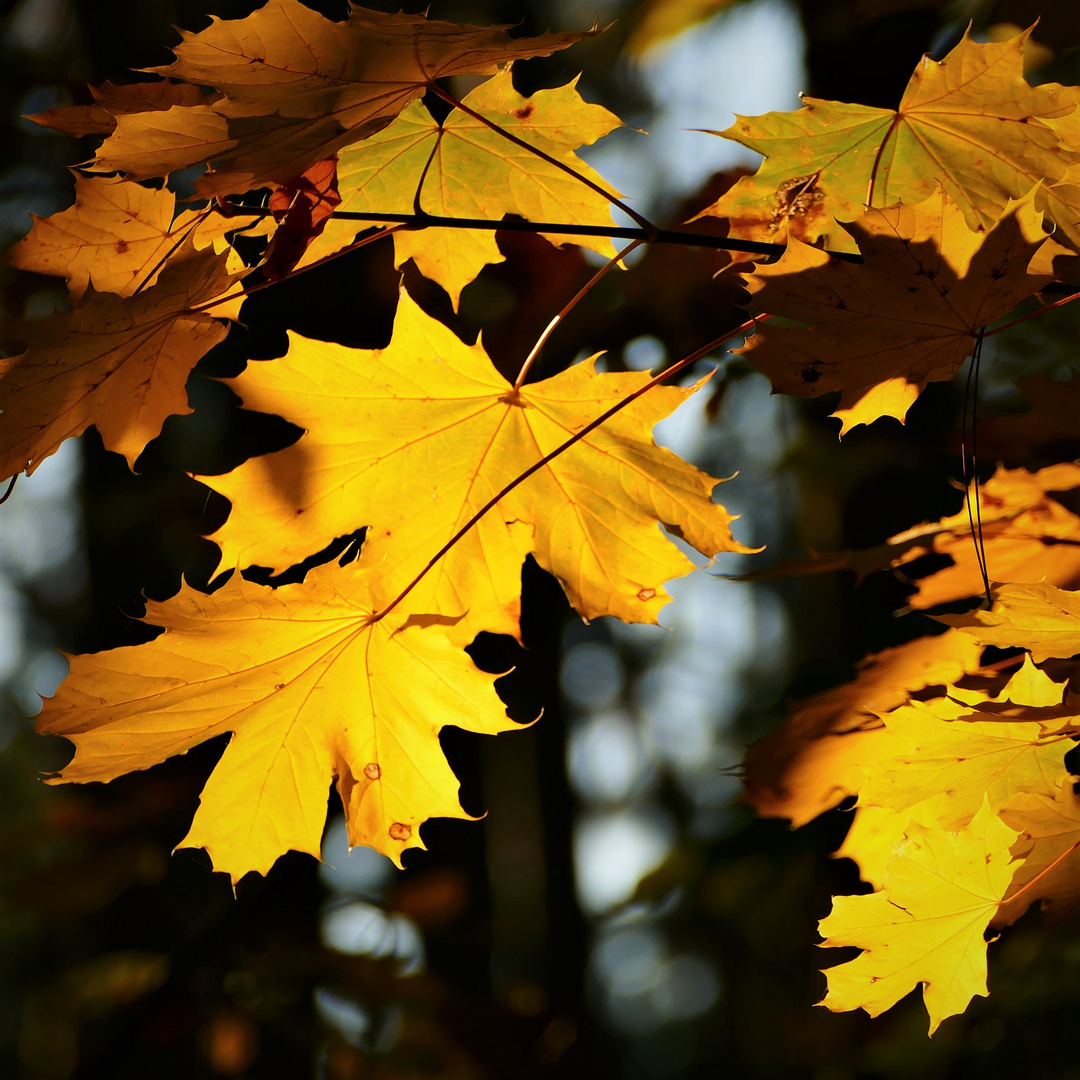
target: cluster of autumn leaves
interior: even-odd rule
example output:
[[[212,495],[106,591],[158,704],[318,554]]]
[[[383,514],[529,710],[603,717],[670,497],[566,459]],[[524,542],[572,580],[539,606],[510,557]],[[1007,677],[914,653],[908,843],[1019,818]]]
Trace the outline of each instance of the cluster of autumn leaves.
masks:
[[[693,569],[661,525],[706,555],[742,550],[712,492],[717,482],[653,443],[651,428],[690,394],[642,374],[604,374],[589,360],[543,382],[506,381],[478,345],[465,344],[402,291],[392,340],[384,350],[357,350],[291,335],[286,357],[252,365],[231,383],[247,409],[281,416],[304,430],[296,444],[202,481],[233,504],[220,532],[221,569],[289,568],[364,527],[358,559],[315,567],[300,584],[270,588],[234,575],[211,595],[186,586],[170,602],[149,604],[145,621],[165,631],[151,643],[71,659],[71,674],[39,716],[38,730],[71,739],[76,754],[58,781],[108,780],[231,732],[183,845],[201,847],[235,881],[292,849],[318,854],[331,780],[343,800],[350,839],[399,860],[429,816],[464,816],[437,734],[445,724],[491,734],[511,728],[492,684],[463,651],[480,631],[519,635],[521,564],[529,555],[558,578],[581,615],[655,623],[668,581]],[[457,303],[463,288],[500,255],[491,231],[392,227],[402,216],[504,217],[605,229],[618,196],[574,154],[620,123],[569,85],[523,98],[513,87],[508,63],[566,47],[586,34],[512,38],[503,30],[353,9],[347,22],[331,22],[294,0],[272,0],[249,17],[186,33],[161,81],[95,88],[95,103],[40,115],[39,123],[105,140],[77,178],[75,206],[35,224],[6,257],[13,266],[66,278],[71,309],[17,328],[27,351],[0,364],[0,476],[32,470],[65,439],[95,425],[106,447],[133,463],[169,415],[187,412],[184,382],[197,361],[226,335],[247,293],[383,234]],[[1035,473],[1001,471],[981,489],[980,507],[995,607],[948,618],[948,631],[867,659],[856,681],[797,707],[787,726],[749,754],[748,795],[761,812],[802,822],[856,794],[856,820],[843,848],[875,891],[840,899],[821,929],[830,945],[859,945],[861,956],[829,971],[829,1007],[880,1012],[922,982],[933,1027],[985,989],[985,928],[1011,923],[1036,899],[1062,911],[1080,892],[1080,811],[1063,758],[1079,732],[1070,682],[1080,642],[1080,521],[1054,495],[1080,487],[1080,468],[1066,463]],[[809,396],[839,390],[842,428],[903,415],[927,382],[952,378],[985,329],[1054,281],[1070,281],[1080,236],[1078,88],[1027,85],[1022,73],[1023,37],[999,44],[963,40],[942,62],[922,61],[897,111],[810,100],[798,112],[738,121],[727,133],[768,157],[706,213],[728,219],[731,236],[787,244],[783,256],[744,275],[758,329],[741,351],[782,392]],[[954,564],[919,583],[913,608],[978,596],[982,580],[965,514],[898,535],[876,550],[817,557],[809,569],[901,567],[927,551],[951,556]],[[491,75],[438,123],[420,99],[458,74]],[[169,187],[141,182],[210,163],[194,183],[202,209],[178,209]],[[247,266],[231,243],[239,235],[266,238],[258,266]],[[549,234],[613,256],[609,240]],[[1027,650],[986,666],[983,647]]]

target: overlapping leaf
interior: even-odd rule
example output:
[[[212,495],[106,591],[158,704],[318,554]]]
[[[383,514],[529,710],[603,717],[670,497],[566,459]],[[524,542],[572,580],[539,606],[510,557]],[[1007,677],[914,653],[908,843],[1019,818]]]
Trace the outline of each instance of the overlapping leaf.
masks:
[[[200,477],[231,500],[234,512],[215,538],[225,566],[258,564],[282,570],[362,526],[370,526],[360,563],[377,569],[389,591],[405,586],[451,537],[506,486],[648,380],[644,374],[601,374],[587,361],[543,382],[513,390],[478,346],[466,346],[447,327],[427,316],[403,291],[392,343],[372,353],[291,336],[289,355],[280,360],[251,366],[234,384],[246,407],[279,414],[308,431],[295,445],[249,461],[224,477]],[[427,579],[437,611],[467,611],[462,631],[517,633],[521,564],[529,553],[560,580],[575,607],[588,618],[611,613],[627,621],[652,622],[668,598],[663,583],[688,572],[694,565],[660,532],[662,523],[704,554],[745,550],[730,534],[731,515],[709,498],[717,482],[653,443],[650,429],[692,391],[659,386],[617,413],[507,494],[445,556]]]
[[[771,113],[757,118],[737,117],[735,124],[721,134],[767,156],[756,176],[742,179],[705,214],[730,219],[731,236],[782,242],[788,235],[840,250],[853,250],[851,236],[835,221],[854,221],[865,209],[925,200],[940,182],[956,201],[971,228],[990,228],[1007,204],[1041,181],[1058,182],[1070,165],[1080,163],[1080,147],[1063,147],[1057,133],[1039,120],[1070,115],[1080,100],[1080,88],[1047,83],[1032,88],[1023,77],[1023,46],[1030,30],[1006,42],[977,43],[968,35],[940,62],[923,57],[913,75],[896,111],[803,97],[804,107],[793,113]]]
[[[214,103],[119,115],[114,133],[102,144],[93,166],[97,171],[121,171],[136,179],[159,176],[209,161],[214,170],[196,183],[203,196],[240,192],[271,183],[284,183],[347,145],[379,132],[436,79],[453,75],[493,74],[501,64],[517,58],[546,55],[570,45],[591,33],[549,33],[530,38],[510,39],[505,27],[460,26],[405,13],[388,14],[351,5],[347,22],[333,22],[296,0],[272,0],[244,19],[219,20],[199,33],[183,31],[173,64],[154,70],[175,80],[216,88],[223,96]]]
[[[533,221],[554,221],[574,225],[612,226],[609,201],[568,173],[503,136],[469,114],[455,110],[440,126],[422,104],[414,103],[383,131],[341,154],[338,170],[343,212],[412,214],[417,208],[434,215],[498,220],[511,213]],[[621,124],[605,108],[582,101],[574,83],[525,98],[515,92],[508,69],[477,88],[464,99],[464,104],[524,142],[597,183],[604,182],[573,150],[594,142]],[[503,261],[492,232],[428,228],[395,233],[395,262],[399,267],[412,258],[420,271],[446,288],[456,308],[461,291],[485,265]],[[303,259],[313,261],[352,242],[358,230],[356,223],[333,221]],[[552,243],[576,242],[608,256],[615,252],[609,239],[550,235]]]
[[[739,352],[768,376],[778,392],[810,397],[839,390],[842,431],[887,415],[901,419],[927,382],[950,379],[972,349],[976,333],[1052,280],[1028,272],[1028,265],[1046,239],[1031,195],[1009,207],[986,235],[969,230],[956,204],[941,190],[916,205],[869,211],[846,227],[866,261],[861,265],[842,261],[793,238],[777,263],[759,267],[745,278],[755,309],[810,325],[803,328],[764,324]]]
[[[131,466],[150,440],[159,434],[166,416],[189,413],[184,385],[192,368],[210,348],[225,337],[228,328],[209,312],[230,315],[234,307],[214,307],[213,300],[226,294],[234,279],[229,273],[227,256],[208,250],[196,252],[188,244],[165,269],[154,286],[134,296],[123,297],[89,289],[75,310],[24,325],[15,332],[29,346],[23,354],[0,361],[0,472],[5,478],[26,469],[29,473],[64,440],[95,425],[107,449],[123,454]]]
[[[186,587],[172,601],[148,604],[145,621],[166,631],[151,643],[72,658],[72,673],[38,718],[38,731],[72,740],[76,756],[55,780],[65,782],[105,781],[153,765],[219,735],[233,735],[202,794],[200,807],[182,846],[207,848],[216,869],[230,874],[234,882],[250,871],[264,872],[289,849],[318,855],[326,817],[327,787],[334,780],[345,808],[350,844],[371,846],[398,862],[406,848],[423,847],[418,827],[430,816],[467,817],[457,799],[457,783],[441,750],[437,734],[446,725],[492,734],[512,728],[493,689],[494,676],[480,672],[463,651],[451,644],[438,617],[410,617],[400,609],[390,618],[372,620],[379,600],[375,583],[354,566],[342,569],[331,563],[310,573],[304,583],[274,590],[233,577],[219,592],[209,596]]]

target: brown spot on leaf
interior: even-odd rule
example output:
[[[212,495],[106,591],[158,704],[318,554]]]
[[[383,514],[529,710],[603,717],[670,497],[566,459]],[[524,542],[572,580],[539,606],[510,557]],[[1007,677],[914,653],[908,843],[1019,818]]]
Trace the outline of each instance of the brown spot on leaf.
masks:
[[[655,597],[656,593],[656,590],[651,588],[642,588],[637,594],[638,599],[642,601],[648,601]]]
[[[285,684],[283,683],[279,683],[275,685],[275,691],[280,691],[284,689]]]
[[[775,232],[786,222],[795,217],[805,216],[824,199],[824,194],[818,187],[819,173],[792,178],[779,185],[775,197],[775,205],[769,228],[770,232]]]
[[[521,120],[527,120],[532,116],[535,110],[535,104],[532,102],[527,102],[514,111],[514,115]]]
[[[408,840],[412,834],[412,827],[406,824],[395,822],[389,827],[389,835],[394,839],[400,841]]]
[[[801,376],[805,382],[810,383],[818,381],[821,377],[821,372],[812,367],[806,367],[801,371]]]
[[[118,239],[115,244],[115,249],[117,254],[124,254],[128,249],[128,243],[122,239]]]
[[[381,768],[376,762],[366,764],[363,770],[365,776],[371,780],[378,780],[381,776]]]

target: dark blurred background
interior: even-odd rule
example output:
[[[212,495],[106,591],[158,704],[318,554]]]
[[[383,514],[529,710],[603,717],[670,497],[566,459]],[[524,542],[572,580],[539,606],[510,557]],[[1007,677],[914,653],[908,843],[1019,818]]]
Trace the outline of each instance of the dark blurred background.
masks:
[[[491,637],[472,646],[481,667],[515,671],[498,684],[515,717],[539,724],[492,740],[447,730],[442,743],[462,782],[462,804],[483,821],[431,821],[402,873],[367,849],[348,854],[332,799],[323,865],[294,854],[233,890],[200,851],[173,854],[223,742],[106,786],[44,787],[36,776],[65,762],[70,750],[32,735],[30,716],[67,669],[53,649],[90,651],[143,641],[142,598],[166,599],[187,579],[206,587],[217,556],[207,540],[229,509],[187,474],[222,472],[295,436],[295,429],[243,413],[219,378],[284,352],[286,329],[369,349],[388,342],[399,280],[383,242],[253,297],[226,341],[201,363],[188,386],[194,414],[170,419],[132,472],[90,432],[20,481],[0,518],[0,1076],[29,1080],[259,1078],[508,1080],[756,1077],[1079,1077],[1080,940],[1069,926],[1047,931],[1033,912],[991,948],[991,993],[929,1039],[918,993],[876,1021],[814,1008],[824,991],[815,926],[834,893],[860,890],[851,863],[831,858],[849,819],[837,810],[797,832],[737,806],[742,748],[781,721],[787,701],[843,681],[863,654],[927,632],[923,615],[896,616],[908,588],[885,573],[857,587],[849,574],[750,584],[725,579],[774,558],[865,545],[958,508],[960,383],[931,385],[902,426],[885,419],[838,442],[827,406],[782,400],[736,356],[714,356],[692,375],[719,367],[708,387],[657,430],[660,439],[717,476],[740,475],[719,490],[742,542],[770,547],[758,561],[732,557],[675,585],[663,629],[577,619],[550,578],[526,566],[524,649]],[[1080,8],[1069,0],[1045,4],[868,0],[514,0],[432,0],[432,18],[519,24],[523,33],[615,22],[606,33],[553,58],[519,64],[514,77],[522,92],[562,84],[582,70],[581,93],[614,109],[630,126],[585,156],[661,224],[687,220],[755,164],[754,154],[691,128],[724,129],[737,113],[798,108],[797,93],[893,107],[921,54],[947,51],[970,19],[981,38],[1006,37],[1042,14],[1030,56],[1032,80],[1078,81]],[[252,0],[23,0],[3,5],[0,244],[72,201],[71,166],[93,150],[20,117],[88,98],[87,82],[133,80],[131,69],[168,62],[175,31],[250,13]],[[661,368],[743,320],[719,252],[656,247],[604,279],[549,342],[537,378],[602,349],[608,370]],[[1080,455],[1071,369],[1076,317],[1068,307],[992,340],[982,382],[985,461],[1033,467]],[[549,319],[594,271],[580,252],[517,233],[499,237],[506,259],[466,288],[458,316],[442,291],[407,268],[404,281],[423,306],[470,340],[480,331],[495,362],[512,375]],[[55,280],[4,270],[3,315],[41,318],[65,301]],[[1055,420],[1031,422],[1025,408],[1033,400],[1057,403]],[[342,18],[343,0],[310,5]]]

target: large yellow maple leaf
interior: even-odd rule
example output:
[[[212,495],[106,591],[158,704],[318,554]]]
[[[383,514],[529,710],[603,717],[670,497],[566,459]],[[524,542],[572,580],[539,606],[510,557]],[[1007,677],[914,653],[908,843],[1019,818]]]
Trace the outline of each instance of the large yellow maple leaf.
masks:
[[[982,645],[1027,648],[1036,663],[1052,658],[1068,659],[1080,652],[1080,592],[1063,590],[1044,583],[994,585],[992,589],[993,610],[977,609],[963,614],[935,616],[938,620],[969,634]]]
[[[841,433],[885,415],[901,419],[927,382],[950,379],[972,350],[977,332],[1050,282],[1051,277],[1028,273],[1028,265],[1046,239],[1032,195],[1010,205],[986,234],[970,230],[954,200],[940,190],[918,204],[872,210],[845,226],[865,259],[864,265],[842,261],[793,238],[777,263],[761,266],[745,277],[754,310],[809,324],[803,328],[764,324],[739,352],[767,375],[778,392],[810,397],[841,390],[841,404],[834,414],[842,420]]]
[[[1067,775],[1063,759],[1071,744],[1056,732],[1047,733],[1037,721],[1007,721],[994,714],[960,708],[946,700],[939,703],[912,702],[882,716],[885,727],[894,741],[892,754],[874,754],[865,768],[865,780],[859,792],[859,805],[880,806],[903,811],[927,799],[944,794],[948,797],[937,817],[942,828],[957,829],[967,825],[984,802],[996,813],[1020,793],[1054,795]]]
[[[857,946],[865,951],[853,960],[827,970],[828,992],[821,1004],[836,1012],[860,1008],[877,1017],[922,982],[932,1035],[944,1018],[962,1012],[974,995],[987,996],[985,930],[997,912],[1015,871],[1010,850],[1018,836],[984,803],[964,830],[955,832],[910,821],[886,868],[883,889],[867,895],[835,897],[831,914],[819,924],[825,947]]]
[[[454,620],[398,611],[382,620],[371,619],[379,601],[369,577],[355,567],[331,564],[314,569],[303,583],[272,589],[235,577],[210,596],[186,586],[172,601],[148,603],[145,621],[166,631],[150,643],[71,658],[71,673],[37,719],[38,731],[71,739],[77,753],[54,782],[108,781],[133,770],[144,769],[217,736],[233,734],[205,788],[190,831],[179,847],[205,847],[217,870],[229,873],[234,883],[250,870],[265,874],[278,857],[291,849],[319,856],[330,782],[335,782],[345,808],[350,844],[371,846],[399,863],[406,848],[423,846],[418,827],[430,816],[469,817],[458,804],[457,782],[441,750],[437,734],[446,725],[492,734],[514,728],[493,689],[494,676],[479,671],[463,651],[450,643],[443,624]]]
[[[369,525],[360,563],[378,568],[389,591],[404,587],[460,528],[511,482],[649,380],[647,373],[599,374],[590,360],[516,392],[491,363],[480,345],[468,346],[402,292],[392,342],[384,350],[357,350],[291,335],[289,355],[279,360],[251,365],[233,384],[247,408],[279,414],[307,431],[292,447],[250,460],[225,476],[199,478],[233,502],[233,513],[213,538],[222,548],[222,566],[261,564],[279,571],[318,551],[336,537]],[[433,610],[465,611],[461,632],[518,633],[521,564],[529,554],[559,579],[575,607],[587,618],[612,614],[626,621],[651,622],[669,598],[663,583],[690,572],[694,564],[662,534],[661,523],[704,554],[747,550],[730,535],[731,516],[710,498],[718,481],[654,444],[650,429],[693,391],[656,386],[597,427],[506,495],[441,559],[426,579]]]
[[[230,317],[235,305],[214,306],[212,301],[225,295],[235,280],[228,270],[228,257],[207,249],[196,253],[189,244],[163,269],[156,284],[137,295],[123,297],[89,289],[73,312],[55,314],[42,321],[25,323],[14,331],[29,347],[23,354],[0,361],[0,475],[31,472],[66,439],[95,425],[107,449],[123,454],[131,467],[148,442],[159,434],[166,416],[189,413],[185,389],[186,379],[198,360],[227,335],[227,326],[210,313]]]
[[[909,695],[932,686],[949,684],[978,669],[981,647],[964,635],[955,632],[921,638],[864,658],[855,679],[795,705],[784,725],[749,748],[744,765],[745,800],[762,816],[788,818],[797,828],[860,790],[874,761],[887,758],[896,748],[880,717],[905,703]]]
[[[210,161],[215,168],[195,184],[201,196],[241,192],[273,182],[283,183],[347,145],[377,133],[435,80],[447,76],[492,74],[507,60],[548,54],[573,44],[594,31],[511,39],[503,27],[462,26],[403,13],[388,14],[351,5],[347,22],[333,22],[296,0],[271,0],[243,20],[218,20],[199,33],[183,32],[172,64],[151,70],[183,82],[213,87],[224,95],[214,103],[119,115],[115,131],[100,148],[92,168],[98,171],[122,171],[134,178],[150,178]]]
[[[732,237],[781,242],[789,235],[838,249],[852,250],[851,238],[837,222],[855,220],[865,209],[924,200],[940,182],[958,204],[971,228],[989,228],[1009,201],[1043,180],[1058,181],[1070,165],[1080,162],[1080,150],[1062,147],[1058,134],[1038,120],[1070,114],[1080,100],[1080,89],[1049,82],[1032,88],[1023,77],[1023,47],[1030,30],[1004,42],[978,43],[968,35],[940,62],[924,57],[917,67],[896,110],[803,97],[804,107],[793,113],[772,113],[754,118],[743,117],[721,134],[767,156],[757,175],[740,181],[704,214],[730,219]]]
[[[382,132],[342,152],[338,161],[339,211],[410,214],[418,207],[431,215],[499,219],[512,213],[533,221],[612,226],[610,201],[565,171],[507,139],[469,114],[455,110],[439,125],[421,103],[412,104]],[[601,185],[603,179],[573,153],[578,147],[592,143],[622,124],[608,109],[582,101],[574,83],[525,98],[514,90],[509,69],[480,85],[463,100],[468,107],[525,142]],[[456,309],[462,289],[488,264],[503,261],[492,231],[429,228],[394,233],[395,261],[399,267],[412,258],[420,272],[444,286]],[[332,221],[307,250],[301,266],[350,244],[359,230],[354,222]],[[546,235],[554,243],[577,243],[608,256],[615,253],[610,239]]]

